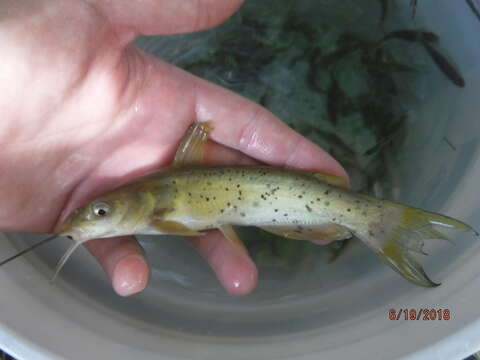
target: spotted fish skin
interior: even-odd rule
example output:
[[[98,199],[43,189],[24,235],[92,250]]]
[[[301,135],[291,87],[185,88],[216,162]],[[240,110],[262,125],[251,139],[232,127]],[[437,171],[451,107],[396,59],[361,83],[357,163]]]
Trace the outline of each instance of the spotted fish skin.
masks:
[[[209,121],[190,124],[178,147],[171,166],[160,171],[143,177],[100,196],[74,211],[61,226],[60,235],[68,236],[75,241],[60,260],[56,268],[55,277],[71,255],[79,245],[92,239],[125,235],[148,234],[164,234],[194,236],[202,235],[204,230],[219,229],[232,245],[244,249],[244,245],[232,225],[256,226],[273,233],[289,238],[325,243],[348,238],[354,235],[364,242],[380,259],[408,280],[418,285],[431,287],[439,285],[429,279],[422,267],[410,252],[423,253],[424,240],[435,238],[448,239],[432,227],[439,226],[471,231],[478,235],[469,225],[449,217],[349,191],[348,180],[331,174],[260,166],[203,166],[206,143],[213,128]]]
[[[174,166],[144,177],[106,193],[77,210],[64,223],[62,234],[71,236],[79,244],[90,239],[123,235],[146,234],[203,235],[202,231],[210,229],[220,229],[232,243],[243,246],[230,225],[257,226],[271,232],[295,239],[334,241],[344,239],[354,235],[364,242],[383,261],[408,280],[418,285],[431,287],[439,285],[429,279],[422,267],[410,253],[423,253],[424,239],[447,238],[432,227],[439,226],[476,232],[467,224],[446,216],[361,194],[348,190],[340,178],[326,174],[261,166],[224,166],[210,167],[189,165],[181,167]],[[107,207],[109,214],[93,214],[100,204]],[[64,264],[68,255],[59,264]]]
[[[164,214],[166,220],[180,222],[192,229],[199,230],[218,227],[223,224],[258,226],[298,226],[303,228],[330,222],[342,225],[358,225],[368,220],[369,216],[376,219],[378,215],[378,209],[373,206],[371,202],[347,190],[319,181],[312,173],[300,171],[254,166],[180,168],[168,173],[149,180],[173,189],[170,210]]]

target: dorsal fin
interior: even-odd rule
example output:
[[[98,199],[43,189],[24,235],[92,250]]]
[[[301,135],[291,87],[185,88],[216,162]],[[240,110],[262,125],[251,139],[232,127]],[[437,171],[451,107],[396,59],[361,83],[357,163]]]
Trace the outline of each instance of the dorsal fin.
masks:
[[[204,122],[196,122],[191,124],[182,138],[175,155],[173,165],[177,167],[189,164],[201,164],[203,161],[205,149],[209,136],[213,128],[210,121]]]
[[[340,188],[349,189],[350,187],[350,183],[348,179],[347,178],[338,176],[331,174],[319,172],[312,173],[312,175],[320,181],[324,182],[333,186],[340,187]]]

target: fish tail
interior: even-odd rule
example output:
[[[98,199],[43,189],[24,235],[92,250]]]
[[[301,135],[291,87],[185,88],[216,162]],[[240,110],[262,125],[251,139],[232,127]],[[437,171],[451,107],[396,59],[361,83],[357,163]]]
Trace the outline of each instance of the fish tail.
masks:
[[[447,236],[432,227],[436,226],[460,230],[470,231],[479,236],[478,232],[468,225],[460,221],[443,215],[392,203],[389,207],[393,211],[388,215],[395,214],[399,216],[388,216],[384,219],[392,218],[392,223],[384,226],[375,234],[376,239],[371,238],[368,245],[373,249],[380,258],[383,261],[408,280],[418,285],[426,287],[435,287],[441,284],[434,282],[428,277],[423,268],[412,255],[412,253],[418,253],[424,255],[428,255],[423,251],[424,241],[428,239],[441,239],[451,241]],[[370,230],[369,235],[373,235]]]

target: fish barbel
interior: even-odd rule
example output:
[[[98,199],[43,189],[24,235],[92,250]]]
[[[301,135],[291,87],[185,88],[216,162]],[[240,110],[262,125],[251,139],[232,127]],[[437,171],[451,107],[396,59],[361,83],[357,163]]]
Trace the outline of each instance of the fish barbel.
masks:
[[[207,125],[197,123],[190,128],[177,153],[174,165],[136,180],[104,194],[76,210],[63,223],[60,235],[71,237],[76,242],[62,258],[57,267],[57,273],[77,246],[91,239],[136,234],[163,234],[197,236],[209,229],[220,229],[228,240],[239,246],[243,246],[231,225],[254,226],[293,239],[330,241],[346,239],[354,235],[361,240],[385,262],[407,279],[419,285],[431,287],[438,285],[429,279],[422,267],[412,256],[411,252],[423,253],[424,239],[447,237],[433,228],[435,226],[474,231],[470,226],[452,218],[350,191],[346,180],[329,174],[263,166],[202,166],[198,164],[208,133]]]

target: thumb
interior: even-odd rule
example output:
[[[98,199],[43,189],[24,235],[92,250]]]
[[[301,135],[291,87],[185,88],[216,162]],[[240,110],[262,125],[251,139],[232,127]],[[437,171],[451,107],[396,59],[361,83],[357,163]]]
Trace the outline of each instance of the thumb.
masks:
[[[155,34],[167,34],[191,32],[215,26],[223,22],[237,10],[243,2],[242,0],[146,0],[141,2],[128,0],[96,0],[94,6],[113,24],[119,27],[123,30],[128,29],[132,30],[136,34],[152,35]]]

